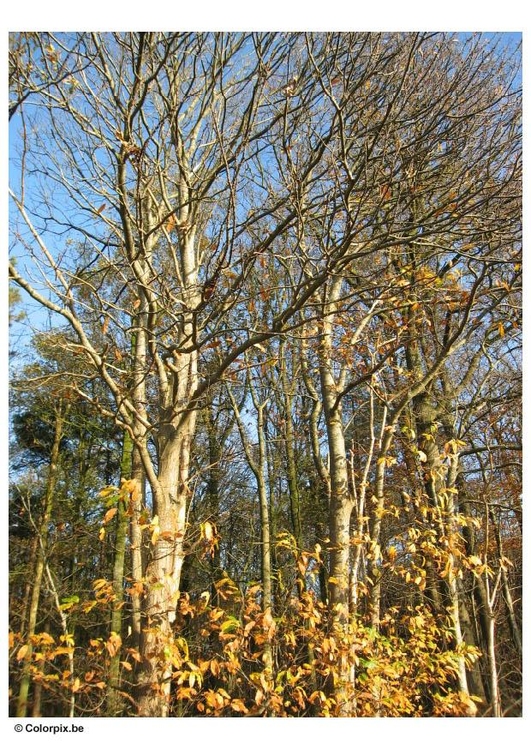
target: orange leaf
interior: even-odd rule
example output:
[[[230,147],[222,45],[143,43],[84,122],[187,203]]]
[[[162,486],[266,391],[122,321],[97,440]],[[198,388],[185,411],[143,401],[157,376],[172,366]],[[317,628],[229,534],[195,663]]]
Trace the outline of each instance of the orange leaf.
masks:
[[[131,648],[127,648],[127,653],[137,662],[141,662],[142,658],[140,654],[137,649]]]
[[[118,651],[121,647],[122,641],[121,637],[116,633],[112,632],[110,636],[105,645],[108,652],[111,657],[115,656]]]
[[[103,522],[105,524],[109,523],[116,514],[118,509],[115,506],[107,511],[104,517]]]

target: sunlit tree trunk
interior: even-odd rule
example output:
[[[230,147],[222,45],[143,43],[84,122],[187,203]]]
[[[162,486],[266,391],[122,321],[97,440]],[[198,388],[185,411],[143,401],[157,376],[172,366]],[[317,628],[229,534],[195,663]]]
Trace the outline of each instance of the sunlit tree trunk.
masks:
[[[143,465],[137,447],[133,446],[132,450],[131,485],[129,513],[130,519],[131,574],[132,587],[131,598],[131,623],[133,648],[138,650],[140,643],[142,624],[142,601],[141,592],[143,584],[144,567],[143,554],[143,534],[140,522],[145,496],[145,475]]]
[[[285,440],[286,473],[290,502],[290,513],[293,533],[298,550],[302,550],[302,533],[299,480],[296,461],[293,413],[294,406],[293,383],[289,383],[287,355],[285,345],[282,341],[279,347],[278,366],[280,370],[280,379],[283,401],[282,405]]]
[[[330,558],[328,581],[330,605],[334,620],[340,631],[347,633],[349,628],[350,578],[350,525],[354,502],[349,486],[349,476],[345,436],[342,417],[341,392],[342,374],[336,375],[334,371],[338,366],[334,361],[334,314],[337,310],[337,302],[341,291],[342,279],[336,279],[324,304],[318,355],[321,393],[325,420],[329,456],[330,498],[329,516]],[[340,717],[352,715],[353,667],[346,652],[342,656],[334,692]]]

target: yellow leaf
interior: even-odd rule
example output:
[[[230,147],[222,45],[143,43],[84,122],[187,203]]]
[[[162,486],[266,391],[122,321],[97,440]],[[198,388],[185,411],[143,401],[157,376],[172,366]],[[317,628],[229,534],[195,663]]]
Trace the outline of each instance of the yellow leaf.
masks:
[[[115,506],[107,511],[104,517],[103,522],[105,524],[109,523],[116,514],[118,509]]]
[[[248,710],[241,699],[233,699],[231,702],[231,708],[235,711],[246,714],[248,713]]]
[[[150,524],[149,528],[151,532],[151,545],[155,545],[158,540],[160,533],[159,519],[157,515],[155,515],[152,520]]]
[[[72,633],[68,633],[60,636],[60,641],[70,647],[72,647],[75,645],[75,641],[74,636]]]
[[[98,535],[99,541],[103,541],[106,535],[106,531],[104,527],[101,527]]]
[[[213,524],[206,520],[201,526],[201,531],[203,538],[207,541],[211,541],[214,537],[215,532]]]
[[[19,661],[23,660],[27,653],[28,653],[29,647],[26,643],[18,650],[16,658],[18,662]]]
[[[118,488],[113,486],[108,486],[104,488],[99,492],[99,497],[104,498],[110,497],[118,492]]]

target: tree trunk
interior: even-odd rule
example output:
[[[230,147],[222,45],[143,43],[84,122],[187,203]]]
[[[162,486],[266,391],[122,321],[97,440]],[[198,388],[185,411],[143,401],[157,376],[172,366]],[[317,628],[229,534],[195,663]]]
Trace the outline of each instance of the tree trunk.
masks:
[[[154,500],[154,515],[151,530],[150,556],[145,574],[146,588],[143,611],[143,630],[141,640],[142,663],[138,681],[138,694],[139,716],[168,716],[170,711],[170,701],[172,666],[173,627],[180,591],[181,573],[184,560],[184,539],[186,531],[186,514],[189,497],[188,479],[195,414],[190,414],[178,433],[166,440],[161,452],[158,479]]]
[[[27,650],[25,655],[22,675],[17,704],[17,717],[23,717],[27,715],[29,689],[31,682],[31,675],[30,670],[33,646],[32,640],[36,630],[39,602],[43,576],[45,569],[48,544],[49,525],[55,498],[55,490],[60,468],[60,448],[66,416],[68,412],[68,406],[64,407],[60,402],[55,418],[54,438],[50,454],[50,462],[44,500],[44,505],[40,523],[35,529],[38,541],[37,553],[33,575],[33,586],[29,609],[26,636],[26,642]]]
[[[147,448],[144,428],[139,427],[142,438],[138,445],[153,495],[153,513],[150,551],[145,574],[146,590],[143,609],[144,623],[140,648],[142,659],[137,686],[139,716],[169,716],[172,669],[173,628],[179,596],[184,555],[187,510],[191,494],[189,482],[192,443],[195,435],[197,412],[193,399],[198,383],[198,352],[195,346],[197,310],[202,300],[198,282],[198,264],[195,245],[195,230],[189,204],[189,194],[186,179],[182,177],[180,184],[182,207],[179,214],[180,222],[188,228],[181,233],[179,243],[183,306],[182,319],[175,328],[175,341],[166,373],[159,371],[161,384],[160,405],[160,425],[157,436],[158,465],[156,474]],[[145,373],[146,327],[138,346],[139,376]],[[142,416],[145,399],[145,377],[136,386],[138,393],[138,413]],[[152,244],[147,244],[148,258],[152,250]]]
[[[138,588],[142,583],[144,572],[143,547],[143,532],[140,526],[140,517],[144,503],[145,489],[145,476],[141,458],[138,449],[134,445],[132,455],[130,505],[129,511],[130,517],[131,570],[132,588],[131,598],[132,644],[133,648],[139,649],[140,645],[142,616],[142,597]]]
[[[124,706],[124,700],[120,693],[120,665],[122,654],[123,626],[124,583],[125,577],[127,530],[129,525],[129,514],[130,486],[123,483],[131,481],[132,473],[132,457],[134,445],[129,432],[124,432],[121,466],[121,485],[117,501],[117,508],[115,530],[113,575],[112,587],[113,591],[112,611],[110,628],[111,634],[118,637],[116,650],[111,657],[110,662],[106,702],[106,716],[116,716],[122,713]]]
[[[244,450],[249,466],[256,480],[260,515],[260,554],[262,589],[262,611],[271,617],[273,606],[271,535],[269,504],[266,474],[267,464],[267,444],[265,430],[265,409],[268,401],[259,402],[255,388],[250,383],[251,395],[257,416],[256,428],[258,441],[258,453],[255,457],[241,417],[239,407],[231,390],[229,388],[229,394],[234,411]],[[270,640],[265,640],[263,660],[268,679],[271,675],[273,666],[272,652]]]
[[[319,369],[321,390],[329,454],[330,496],[329,517],[330,557],[328,583],[329,591],[329,602],[335,624],[339,631],[348,636],[350,620],[349,614],[350,592],[350,524],[354,503],[349,487],[348,465],[341,407],[340,390],[341,377],[336,381],[332,356],[333,348],[333,311],[342,286],[339,279],[331,290],[329,303],[325,305],[319,350]],[[354,675],[354,667],[348,653],[343,652],[334,689],[340,717],[353,715],[354,708],[352,696]]]
[[[256,476],[258,488],[258,494],[260,510],[261,564],[262,592],[262,607],[264,612],[271,617],[273,605],[272,570],[271,534],[269,503],[266,478],[267,452],[264,419],[265,404],[259,404],[257,411],[257,423],[259,458]],[[270,639],[265,639],[263,659],[267,677],[271,678],[273,665],[272,649]]]

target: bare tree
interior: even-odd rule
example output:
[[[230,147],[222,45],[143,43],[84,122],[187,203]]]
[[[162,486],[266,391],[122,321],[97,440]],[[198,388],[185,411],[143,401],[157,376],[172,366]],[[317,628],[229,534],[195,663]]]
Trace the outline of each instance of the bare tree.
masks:
[[[11,77],[14,168],[11,188],[12,248],[11,279],[52,315],[66,320],[72,333],[64,345],[84,362],[88,375],[76,390],[129,434],[151,490],[151,537],[145,569],[140,673],[136,698],[141,716],[166,716],[170,710],[174,633],[192,488],[191,467],[198,412],[208,406],[211,390],[236,367],[246,367],[246,353],[271,340],[301,334],[301,352],[316,342],[320,387],[305,363],[302,371],[314,406],[312,434],[316,468],[329,493],[330,568],[329,599],[337,627],[349,632],[351,523],[355,499],[348,469],[343,402],[403,359],[403,374],[379,398],[386,416],[377,450],[374,437],[370,455],[376,457],[372,543],[377,546],[384,491],[385,460],[401,415],[412,405],[424,425],[436,418],[419,415],[437,378],[464,342],[480,335],[479,315],[494,315],[504,296],[493,289],[492,269],[515,260],[504,248],[519,232],[519,102],[510,55],[498,54],[495,41],[438,34],[180,34],[140,32],[117,34],[64,34],[13,38]],[[351,666],[346,662],[340,676],[340,713],[351,714]],[[433,289],[448,283],[448,315],[428,315]],[[114,407],[96,401],[87,385],[93,377],[106,385]],[[323,409],[330,462],[327,470],[315,429]],[[423,338],[420,322],[430,325],[433,335]],[[378,588],[372,602],[378,620]]]

